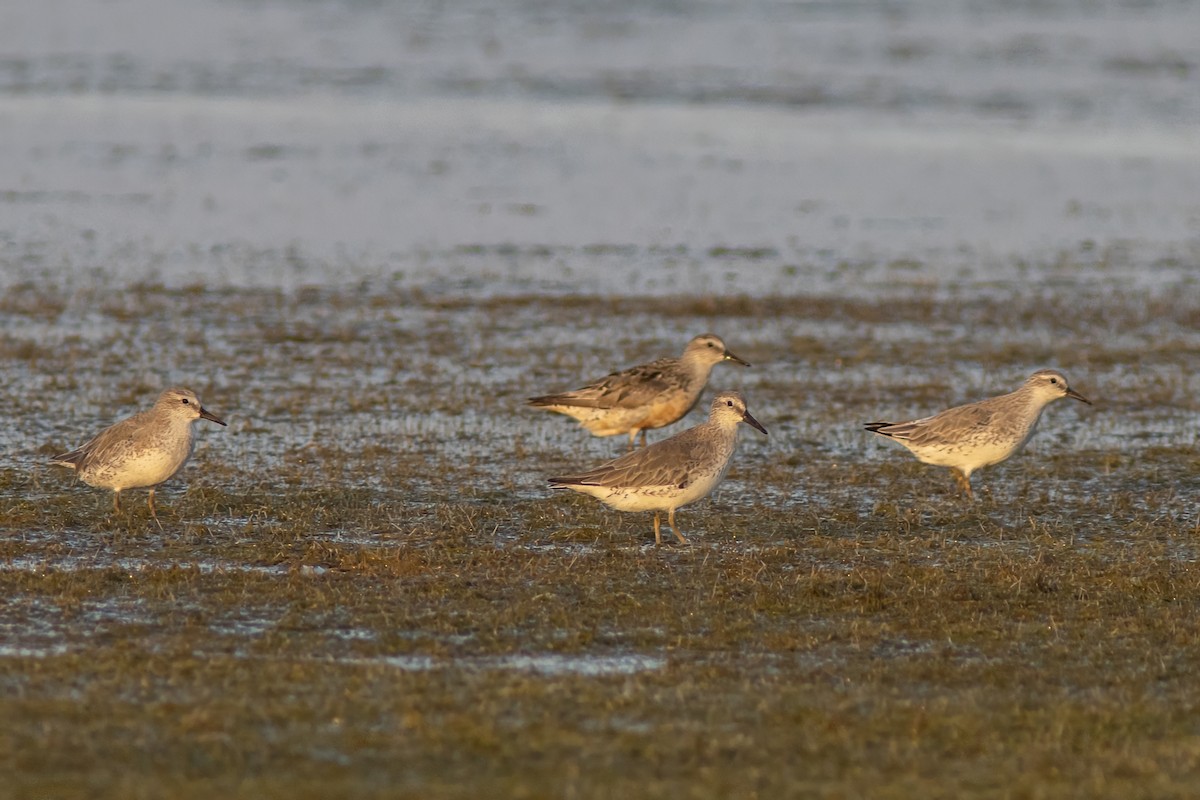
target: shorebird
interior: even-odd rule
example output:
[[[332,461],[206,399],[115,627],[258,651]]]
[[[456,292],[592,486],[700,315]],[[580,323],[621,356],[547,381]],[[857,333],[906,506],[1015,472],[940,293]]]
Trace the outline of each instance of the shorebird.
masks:
[[[572,417],[595,436],[601,437],[629,433],[631,450],[639,433],[645,447],[647,430],[660,428],[678,421],[695,406],[706,384],[713,366],[726,360],[748,367],[749,363],[730,352],[720,338],[710,333],[692,338],[679,358],[665,358],[617,372],[574,391],[530,398],[528,404]]]
[[[580,474],[550,479],[551,488],[565,488],[591,495],[619,511],[654,511],[654,531],[657,544],[661,544],[660,513],[668,512],[668,525],[682,544],[687,542],[674,523],[676,509],[708,496],[725,477],[735,447],[739,422],[745,422],[766,435],[768,431],[748,412],[743,396],[737,392],[723,392],[714,397],[708,421],[667,439],[627,454]]]
[[[225,427],[225,422],[204,409],[199,399],[189,388],[176,387],[167,389],[159,395],[153,407],[120,421],[105,429],[78,449],[54,458],[51,463],[74,469],[80,480],[93,487],[108,489],[114,491],[114,511],[120,512],[120,494],[124,489],[149,487],[148,505],[152,516],[157,520],[154,498],[155,488],[175,475],[191,456],[194,446],[193,421],[206,419]]]
[[[973,499],[969,476],[977,469],[1002,462],[1019,451],[1032,436],[1044,407],[1058,399],[1067,397],[1092,405],[1084,396],[1069,387],[1066,377],[1056,370],[1045,369],[1035,372],[1014,392],[949,409],[933,416],[901,423],[879,422],[868,423],[865,429],[900,442],[922,462],[950,468],[959,486]]]

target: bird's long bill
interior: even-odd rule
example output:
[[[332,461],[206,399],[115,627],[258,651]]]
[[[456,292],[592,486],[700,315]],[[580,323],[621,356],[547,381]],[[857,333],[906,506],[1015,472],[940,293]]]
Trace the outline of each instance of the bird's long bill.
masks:
[[[1068,397],[1086,403],[1084,404],[1092,405],[1091,401],[1089,400],[1081,394],[1072,389],[1067,389],[1066,396]]]
[[[208,420],[223,426],[227,426],[225,422],[213,414],[202,407],[201,406],[199,413],[200,418]]]
[[[742,420],[758,430],[764,435],[768,435],[767,430],[746,410]]]
[[[744,366],[751,367],[750,363],[737,356],[728,350],[724,351],[724,360],[728,360]]]

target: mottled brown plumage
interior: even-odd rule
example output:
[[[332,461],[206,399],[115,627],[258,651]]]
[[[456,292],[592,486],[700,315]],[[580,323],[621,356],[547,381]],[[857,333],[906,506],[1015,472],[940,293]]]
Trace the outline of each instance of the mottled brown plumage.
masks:
[[[726,360],[746,366],[750,365],[729,351],[721,339],[713,334],[704,334],[691,340],[680,358],[666,358],[613,373],[600,380],[574,391],[531,398],[527,404],[572,417],[595,436],[608,436],[629,433],[631,448],[639,432],[645,445],[645,431],[669,425],[685,416],[696,404],[707,382],[712,367]]]

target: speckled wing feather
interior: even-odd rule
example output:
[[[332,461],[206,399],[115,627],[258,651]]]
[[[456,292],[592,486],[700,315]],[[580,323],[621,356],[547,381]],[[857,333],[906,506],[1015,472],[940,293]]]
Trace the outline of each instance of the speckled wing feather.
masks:
[[[911,444],[916,447],[949,446],[971,437],[971,431],[985,431],[997,413],[988,402],[984,401],[950,409],[934,416],[908,422],[868,427],[873,431]]]
[[[702,436],[694,435],[699,429],[693,428],[673,438],[627,454],[605,464],[578,475],[551,479],[549,483],[556,488],[565,488],[572,485],[589,485],[618,488],[635,488],[651,486],[684,486],[688,480],[690,466],[706,460],[714,444]]]
[[[679,382],[670,377],[670,367],[676,362],[672,359],[661,359],[654,362],[613,373],[594,383],[571,392],[532,398],[530,404],[539,406],[552,405],[572,406],[603,409],[616,408],[640,408],[650,403],[664,392],[676,386]]]
[[[61,456],[54,458],[52,462],[72,467],[77,470],[83,470],[91,460],[105,461],[118,450],[128,447],[134,440],[141,421],[149,412],[143,411],[131,417],[114,424],[77,449]]]

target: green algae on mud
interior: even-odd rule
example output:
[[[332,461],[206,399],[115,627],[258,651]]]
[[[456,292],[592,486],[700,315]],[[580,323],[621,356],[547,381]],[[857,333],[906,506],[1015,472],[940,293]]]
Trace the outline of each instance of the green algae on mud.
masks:
[[[848,795],[1189,797],[1200,781],[1192,669],[1197,660],[1196,379],[1200,348],[1190,304],[1173,292],[1112,293],[1082,285],[1066,295],[995,290],[949,301],[935,292],[881,300],[812,297],[627,299],[520,296],[487,300],[376,288],[236,292],[134,286],[125,298],[23,286],[0,303],[0,349],[13,371],[6,445],[16,461],[0,471],[0,720],[0,764],[15,795],[97,792],[127,796],[613,796]],[[666,353],[705,329],[717,332],[756,367],[713,379],[713,388],[741,388],[773,437],[741,441],[729,479],[711,499],[679,512],[691,546],[651,546],[649,520],[544,490],[544,476],[621,452],[618,446],[522,408],[529,393]],[[920,413],[1005,390],[1034,366],[1060,366],[1097,407],[1049,409],[1027,453],[977,475],[980,503],[964,505],[946,474],[873,442],[857,425],[882,413]],[[160,531],[135,493],[123,517],[110,516],[106,498],[44,464],[47,456],[181,375],[227,417],[229,431],[204,432],[194,460],[160,495]],[[1097,337],[1069,302],[1113,323],[1112,336]]]

